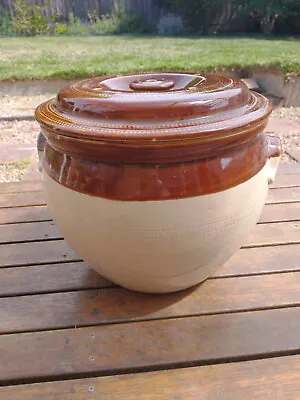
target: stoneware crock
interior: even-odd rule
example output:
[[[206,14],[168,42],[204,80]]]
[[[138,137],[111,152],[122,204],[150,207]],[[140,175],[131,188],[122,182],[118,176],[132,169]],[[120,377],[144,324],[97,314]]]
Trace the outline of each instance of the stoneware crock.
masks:
[[[226,76],[171,73],[151,73],[89,79],[62,89],[56,98],[42,104],[36,110],[36,118],[41,127],[39,148],[43,161],[43,179],[47,202],[55,221],[63,236],[84,260],[105,277],[127,288],[148,292],[172,292],[192,286],[207,278],[243,245],[250,231],[256,224],[267,196],[268,184],[274,180],[281,150],[280,139],[263,134],[271,109],[269,101],[259,94],[250,92],[243,82]]]

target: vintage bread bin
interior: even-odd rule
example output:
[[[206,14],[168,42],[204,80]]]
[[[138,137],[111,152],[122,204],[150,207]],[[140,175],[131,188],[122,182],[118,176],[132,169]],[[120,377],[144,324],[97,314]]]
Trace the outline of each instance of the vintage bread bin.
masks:
[[[148,292],[172,292],[192,286],[204,280],[233,255],[245,241],[247,236],[258,220],[267,195],[268,183],[273,182],[280,155],[280,140],[262,134],[272,107],[267,99],[258,94],[250,92],[243,82],[226,76],[171,73],[152,73],[89,79],[62,89],[56,98],[42,104],[36,110],[36,118],[46,139],[43,162],[44,184],[48,206],[61,233],[82,258],[103,276],[127,288]]]

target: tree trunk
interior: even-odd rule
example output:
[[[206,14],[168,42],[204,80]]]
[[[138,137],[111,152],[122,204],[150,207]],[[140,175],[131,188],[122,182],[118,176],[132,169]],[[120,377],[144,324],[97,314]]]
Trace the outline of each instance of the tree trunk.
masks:
[[[264,15],[264,16],[260,18],[260,24],[261,30],[264,35],[269,35],[272,33],[277,17],[277,16]]]

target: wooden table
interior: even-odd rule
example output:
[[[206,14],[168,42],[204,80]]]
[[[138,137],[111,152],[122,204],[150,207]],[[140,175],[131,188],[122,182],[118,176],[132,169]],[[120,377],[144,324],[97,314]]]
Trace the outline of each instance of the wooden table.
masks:
[[[100,277],[81,261],[60,236],[45,205],[40,182],[1,184],[0,189],[0,296],[0,364],[0,400],[15,400],[150,399],[211,399],[300,399],[300,170],[299,163],[280,168],[259,223],[243,248],[211,278],[198,287],[178,293],[166,295],[146,295],[125,290]]]

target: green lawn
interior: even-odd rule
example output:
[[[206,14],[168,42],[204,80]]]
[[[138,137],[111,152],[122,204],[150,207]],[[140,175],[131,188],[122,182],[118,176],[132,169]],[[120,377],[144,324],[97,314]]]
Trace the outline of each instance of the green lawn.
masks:
[[[31,79],[70,78],[148,70],[197,71],[242,69],[247,71],[257,67],[265,69],[272,67],[278,68],[285,73],[294,72],[300,74],[300,40],[289,38],[268,39],[260,37],[196,37],[192,38],[182,37],[161,37],[91,36],[85,37],[46,37],[24,38],[0,38],[0,79]]]

